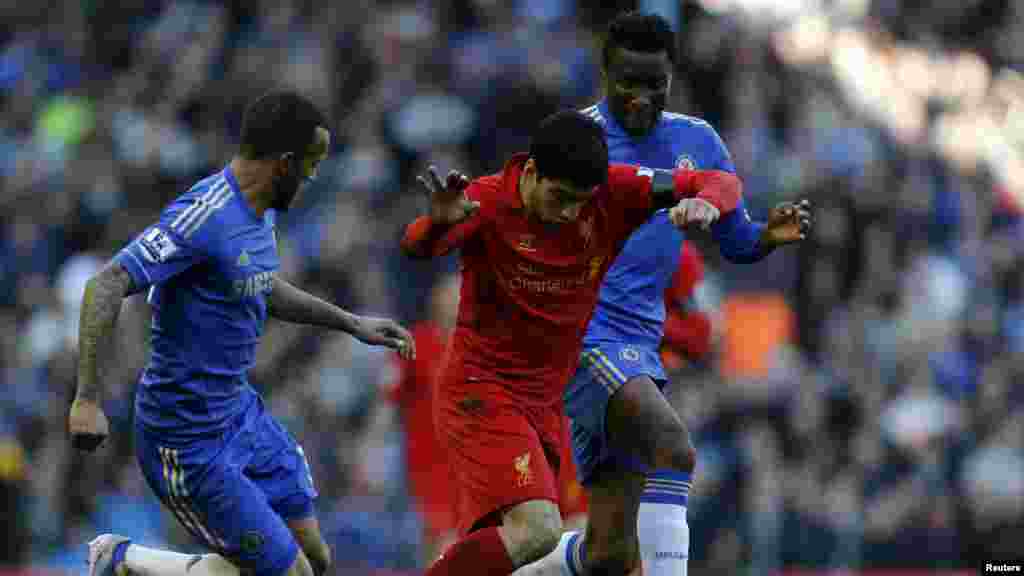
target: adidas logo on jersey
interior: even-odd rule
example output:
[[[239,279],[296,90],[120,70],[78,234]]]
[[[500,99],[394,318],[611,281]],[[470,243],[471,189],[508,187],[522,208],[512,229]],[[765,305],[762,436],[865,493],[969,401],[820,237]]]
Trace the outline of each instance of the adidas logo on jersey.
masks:
[[[242,267],[249,266],[251,261],[249,255],[247,251],[243,249],[237,261],[237,266]]]

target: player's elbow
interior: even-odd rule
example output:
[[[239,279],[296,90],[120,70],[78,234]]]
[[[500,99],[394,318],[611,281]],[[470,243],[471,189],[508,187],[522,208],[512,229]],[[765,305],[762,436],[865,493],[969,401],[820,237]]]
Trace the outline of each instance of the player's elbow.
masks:
[[[400,244],[401,252],[407,257],[411,259],[429,259],[431,255],[428,251],[423,248],[420,244],[408,238],[404,238]]]
[[[89,300],[101,298],[121,300],[135,291],[134,283],[130,274],[117,262],[112,262],[87,281],[83,298],[83,305],[87,304]]]
[[[432,251],[430,248],[430,239],[432,235],[432,224],[429,218],[425,217],[419,217],[411,223],[406,226],[400,245],[402,253],[408,257],[414,259],[425,259],[432,257]]]
[[[750,264],[758,261],[759,259],[756,255],[754,250],[745,250],[731,249],[723,247],[720,251],[723,258],[727,261],[733,264]]]
[[[741,245],[727,242],[720,244],[720,252],[724,259],[729,262],[735,264],[751,264],[756,263],[765,258],[771,251],[763,247],[759,240],[755,238]]]

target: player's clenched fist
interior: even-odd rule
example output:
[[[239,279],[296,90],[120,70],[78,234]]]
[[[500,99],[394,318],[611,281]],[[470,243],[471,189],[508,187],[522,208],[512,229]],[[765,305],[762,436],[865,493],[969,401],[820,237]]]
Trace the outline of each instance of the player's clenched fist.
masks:
[[[91,452],[100,446],[109,434],[109,424],[106,416],[98,404],[94,401],[76,398],[71,407],[68,418],[69,431],[73,447],[77,449]]]
[[[686,198],[670,209],[669,214],[670,221],[678,228],[684,228],[694,224],[698,225],[703,229],[707,229],[720,218],[720,212],[714,205],[700,198]]]
[[[416,178],[430,198],[430,216],[433,222],[440,224],[455,224],[471,216],[479,207],[479,202],[469,201],[464,192],[470,181],[466,176],[454,170],[449,171],[446,179],[442,182],[434,166],[429,166],[427,173]]]

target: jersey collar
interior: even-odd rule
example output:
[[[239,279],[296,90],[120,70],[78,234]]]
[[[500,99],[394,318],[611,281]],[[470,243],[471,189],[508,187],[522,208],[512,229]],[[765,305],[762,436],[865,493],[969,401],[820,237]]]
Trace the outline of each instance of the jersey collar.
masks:
[[[240,194],[240,189],[237,180],[231,170],[230,165],[226,165],[222,172],[229,185],[232,189],[235,194]]]
[[[664,123],[664,112],[650,132],[642,138],[636,139],[623,129],[610,111],[608,107],[607,99],[603,99],[597,103],[597,108],[603,118],[605,125],[605,130],[607,134],[626,137],[636,145],[641,145],[647,143],[653,139],[662,127]]]
[[[230,165],[226,165],[222,171],[224,177],[238,202],[242,205],[244,212],[256,222],[262,221],[266,222],[267,218],[260,218],[242,195],[236,178],[231,169]],[[270,213],[269,208],[265,214]]]
[[[608,133],[621,134],[625,133],[609,110],[607,99],[602,99],[597,104],[597,108],[605,125],[605,131]]]

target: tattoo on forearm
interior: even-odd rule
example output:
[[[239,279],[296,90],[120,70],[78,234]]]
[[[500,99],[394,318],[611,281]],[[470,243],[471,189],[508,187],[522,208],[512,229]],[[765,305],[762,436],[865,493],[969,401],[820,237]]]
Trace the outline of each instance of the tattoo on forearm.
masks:
[[[133,282],[130,275],[120,265],[111,264],[87,283],[81,311],[79,333],[78,384],[77,397],[94,401],[99,400],[101,392],[98,380],[98,357],[102,346],[109,343],[119,315],[121,305],[125,296],[133,291]]]

